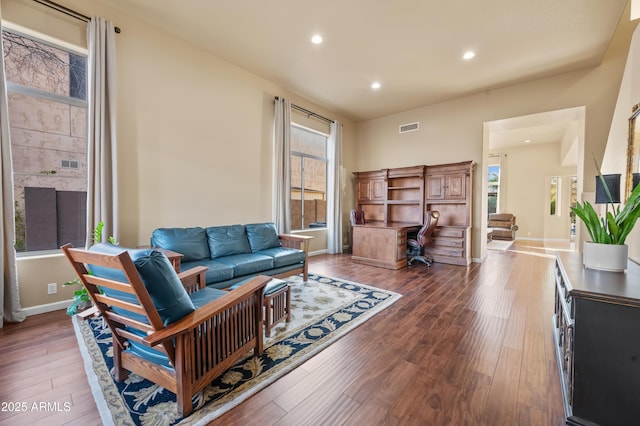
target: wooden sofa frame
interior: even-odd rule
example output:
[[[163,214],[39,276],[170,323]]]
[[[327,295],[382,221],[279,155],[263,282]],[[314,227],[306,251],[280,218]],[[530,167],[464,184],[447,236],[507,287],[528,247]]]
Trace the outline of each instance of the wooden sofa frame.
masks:
[[[187,416],[193,411],[192,396],[204,388],[239,359],[253,349],[254,355],[259,356],[263,351],[263,297],[264,287],[273,277],[257,276],[242,286],[210,302],[168,326],[164,325],[134,264],[126,250],[116,255],[97,253],[75,248],[68,244],[62,248],[102,316],[112,331],[113,338],[114,378],[118,381],[125,380],[129,372],[133,372],[163,387],[176,394],[178,412],[183,416]],[[165,353],[173,369],[164,367],[125,350],[131,340]],[[188,284],[187,291],[192,292],[204,288],[206,267],[196,267],[177,275]],[[98,265],[123,271],[127,282],[123,282],[100,278],[89,274],[85,265]],[[106,287],[137,296],[138,303],[131,303],[102,294],[97,287]],[[111,307],[117,307],[145,316],[147,324],[116,313]],[[126,329],[126,325],[146,332],[144,338]]]
[[[303,281],[308,281],[308,271],[309,255],[308,253],[310,241],[314,237],[310,236],[289,234],[278,234],[279,239],[282,246],[285,247],[297,249],[304,251],[305,255],[305,259],[304,266],[296,269],[285,272],[281,274],[273,275],[273,278],[283,278],[302,273],[303,275]]]

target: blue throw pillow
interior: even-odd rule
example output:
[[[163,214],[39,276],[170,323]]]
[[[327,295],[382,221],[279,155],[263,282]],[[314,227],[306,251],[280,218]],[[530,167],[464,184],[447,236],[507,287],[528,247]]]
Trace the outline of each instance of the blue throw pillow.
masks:
[[[251,249],[244,226],[240,225],[225,226],[211,227],[206,228],[206,232],[208,239],[210,253],[212,259],[232,255],[247,253],[251,253]]]
[[[166,256],[157,250],[148,249],[134,250],[103,243],[92,246],[89,251],[108,254],[117,254],[127,250],[143,282],[160,317],[165,325],[172,323],[195,311],[195,307]],[[89,265],[90,269],[95,276],[126,282],[125,274],[120,270],[93,265]],[[107,295],[125,300],[130,300],[132,296],[123,292],[102,288]]]
[[[255,252],[270,248],[279,247],[281,246],[277,231],[273,223],[263,223],[259,224],[249,224],[245,226],[252,252]]]
[[[200,227],[194,227],[190,228],[160,228],[153,231],[151,239],[151,246],[171,250],[179,253],[183,255],[181,261],[186,262],[210,258],[210,253],[205,230]]]

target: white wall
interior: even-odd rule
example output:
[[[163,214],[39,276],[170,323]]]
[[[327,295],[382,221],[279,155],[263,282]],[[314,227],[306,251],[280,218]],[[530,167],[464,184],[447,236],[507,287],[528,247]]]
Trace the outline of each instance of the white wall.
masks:
[[[498,153],[502,155],[502,168],[501,179],[505,184],[501,194],[501,212],[514,214],[519,228],[516,234],[516,239],[546,239],[569,240],[569,225],[568,202],[560,205],[562,216],[558,217],[550,217],[549,210],[549,186],[550,178],[554,176],[563,176],[562,180],[566,185],[569,176],[577,174],[577,167],[562,167],[560,159],[560,143],[548,143],[521,146],[489,151],[491,153]],[[568,190],[564,187],[560,194],[568,195]]]

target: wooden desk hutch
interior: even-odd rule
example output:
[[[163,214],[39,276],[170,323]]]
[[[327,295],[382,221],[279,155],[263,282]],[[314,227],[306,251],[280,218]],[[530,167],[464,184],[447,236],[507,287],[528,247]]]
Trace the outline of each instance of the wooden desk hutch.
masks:
[[[356,201],[355,209],[365,211],[366,225],[355,225],[352,230],[352,259],[357,262],[397,269],[406,266],[406,234],[415,231],[424,223],[424,211],[429,210],[439,210],[440,216],[432,246],[426,249],[425,253],[437,262],[461,265],[469,265],[471,261],[470,248],[470,237],[472,210],[471,202],[473,162],[468,161],[459,163],[431,166],[424,165],[359,172],[354,172]]]

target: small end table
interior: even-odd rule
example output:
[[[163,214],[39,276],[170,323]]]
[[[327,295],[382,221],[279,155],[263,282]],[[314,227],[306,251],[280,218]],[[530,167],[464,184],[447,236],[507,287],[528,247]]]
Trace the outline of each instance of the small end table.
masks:
[[[266,286],[264,290],[265,324],[265,336],[270,338],[271,330],[275,325],[283,320],[290,323],[291,317],[290,301],[291,297],[290,286],[288,282],[274,277]]]

